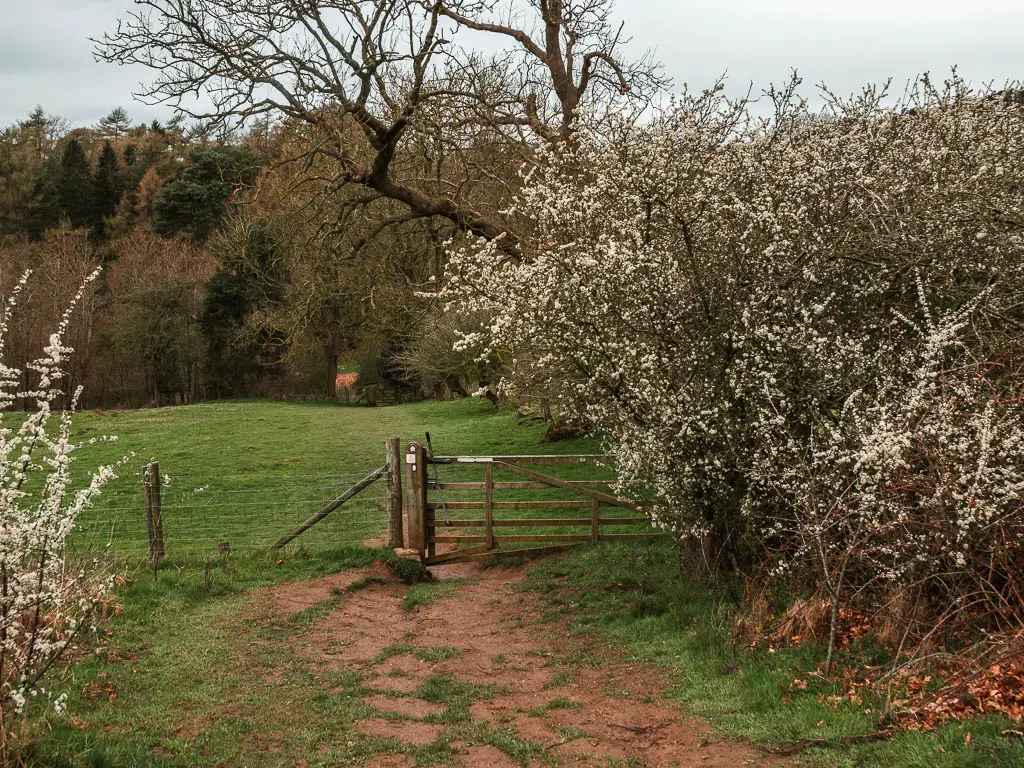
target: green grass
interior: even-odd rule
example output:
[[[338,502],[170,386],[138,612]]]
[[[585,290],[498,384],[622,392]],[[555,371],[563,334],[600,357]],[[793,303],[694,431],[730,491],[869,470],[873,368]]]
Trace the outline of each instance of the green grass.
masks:
[[[486,724],[474,723],[465,726],[455,733],[462,739],[470,743],[483,744],[493,746],[523,766],[527,766],[532,758],[541,758],[545,756],[545,749],[544,745],[526,740],[518,736],[511,728]],[[541,765],[552,765],[551,761],[545,761]]]
[[[440,582],[426,582],[413,585],[407,592],[403,600],[402,606],[405,611],[411,611],[418,608],[427,606],[438,600],[454,597],[468,582],[464,579],[448,579]]]
[[[344,603],[344,598],[342,594],[334,594],[329,598],[318,602],[310,607],[288,615],[282,619],[273,619],[261,637],[271,638],[276,637],[290,637],[307,631],[332,612],[342,607]]]
[[[461,680],[452,675],[434,675],[427,678],[417,693],[421,699],[446,706],[445,711],[437,717],[437,721],[445,724],[468,723],[472,721],[469,709],[474,701],[491,699],[498,695],[508,693],[504,689],[493,684],[478,684]]]
[[[101,463],[111,463],[128,454],[136,454],[105,491],[99,503],[82,518],[74,541],[77,548],[90,553],[112,545],[115,553],[137,558],[146,552],[146,538],[141,470],[151,460],[159,460],[161,473],[170,477],[171,483],[163,490],[165,539],[170,560],[187,561],[216,551],[225,541],[234,553],[263,549],[384,462],[384,439],[398,435],[406,442],[421,439],[430,430],[437,452],[487,455],[526,452],[595,452],[596,441],[579,439],[540,447],[544,424],[506,412],[496,412],[485,402],[465,400],[453,403],[425,403],[393,408],[356,408],[333,404],[294,404],[260,401],[231,401],[162,409],[81,413],[75,416],[76,436],[84,440],[107,434],[118,435],[118,441],[87,446],[77,454],[79,471],[85,472]],[[308,551],[361,543],[386,529],[382,481],[359,495],[295,543]],[[473,469],[441,467],[445,480],[460,479]]]
[[[440,646],[428,648],[421,648],[406,644],[398,644],[386,647],[373,659],[373,663],[380,664],[396,656],[408,654],[414,656],[422,662],[431,663],[438,663],[460,656],[463,650],[454,647]]]
[[[827,697],[844,692],[836,686],[808,675],[825,656],[822,647],[804,646],[772,652],[751,650],[729,639],[736,598],[726,587],[716,591],[703,584],[686,583],[679,578],[676,555],[670,546],[658,543],[637,545],[600,545],[575,551],[532,568],[526,588],[537,593],[551,608],[569,615],[570,632],[603,632],[636,660],[659,665],[668,671],[675,683],[668,695],[694,714],[710,720],[726,736],[762,744],[782,744],[824,739],[826,746],[806,752],[807,765],[843,767],[924,766],[928,768],[1002,766],[1009,768],[1024,765],[1024,743],[1003,737],[1001,731],[1015,727],[1000,718],[985,718],[950,726],[934,734],[902,733],[889,740],[856,746],[842,745],[844,737],[872,734],[879,730],[880,703],[869,701],[837,708],[827,705]],[[841,661],[849,666],[876,660],[877,648],[866,647],[852,652]],[[795,679],[809,680],[807,690],[791,690]],[[557,659],[557,663],[570,665],[573,659]]]
[[[529,710],[527,714],[532,717],[541,717],[549,712],[564,709],[579,709],[580,705],[572,702],[566,697],[557,697],[549,702],[533,709]]]
[[[69,693],[69,716],[34,715],[28,761],[40,766],[284,765],[308,755],[311,765],[360,765],[375,755],[407,749],[397,741],[361,736],[353,727],[360,718],[376,716],[362,698],[367,691],[361,676],[308,664],[293,641],[345,600],[362,582],[286,619],[254,614],[243,594],[257,587],[386,562],[412,585],[402,604],[410,611],[458,593],[462,583],[424,584],[424,568],[386,552],[356,546],[385,528],[379,499],[366,497],[334,516],[279,555],[267,555],[265,546],[341,487],[301,488],[307,480],[357,478],[382,463],[384,438],[419,439],[429,428],[439,454],[591,453],[599,450],[595,441],[577,440],[542,446],[543,425],[469,401],[373,409],[257,402],[233,402],[139,412],[80,414],[75,421],[84,437],[116,432],[120,442],[90,446],[79,454],[82,469],[135,450],[137,458],[83,524],[77,543],[84,549],[111,536],[117,553],[138,556],[144,532],[138,469],[152,457],[173,480],[168,492],[168,559],[156,580],[143,569],[118,594],[124,612],[53,688]],[[672,549],[662,543],[591,546],[533,568],[527,587],[548,603],[540,618],[569,617],[569,632],[601,632],[634,658],[662,666],[674,683],[669,695],[697,716],[708,718],[725,736],[772,744],[819,738],[838,745],[843,737],[876,732],[878,712],[874,701],[833,710],[823,702],[835,688],[812,679],[805,692],[789,689],[822,659],[820,647],[752,652],[729,641],[733,606],[730,591],[680,582]],[[947,728],[936,734],[904,734],[880,743],[820,748],[802,756],[807,765],[848,767],[921,766],[1024,766],[1024,746],[1000,735],[1009,724],[991,717]],[[471,723],[471,702],[496,695],[495,688],[435,675],[415,695],[447,707],[436,719],[458,740],[497,747],[521,764],[543,756],[543,746],[520,739],[501,723]],[[553,670],[552,690],[596,660],[584,652],[537,661]],[[442,739],[408,753],[421,765],[451,765],[455,753]],[[455,648],[396,645],[384,651],[436,662],[455,657]],[[200,555],[221,540],[231,541],[231,554],[212,557],[209,588]],[[440,467],[443,480],[479,479],[480,467]],[[221,508],[188,503],[205,484],[225,502]],[[593,479],[601,470],[569,465],[561,476]],[[552,698],[537,714],[572,705],[566,699]],[[529,491],[529,498],[562,498],[558,492]]]

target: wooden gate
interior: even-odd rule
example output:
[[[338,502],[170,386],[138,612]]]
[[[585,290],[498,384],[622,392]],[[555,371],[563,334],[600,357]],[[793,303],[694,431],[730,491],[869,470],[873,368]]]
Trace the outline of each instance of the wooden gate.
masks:
[[[510,554],[540,554],[603,540],[642,540],[662,535],[652,530],[640,502],[613,496],[608,491],[615,482],[610,469],[611,455],[469,456],[429,456],[420,442],[410,443],[406,451],[408,542],[426,564],[481,559]],[[501,549],[503,545],[541,544],[527,548]],[[514,498],[499,498],[506,491]],[[542,466],[546,472],[537,471],[533,466]],[[618,532],[604,532],[609,527]]]

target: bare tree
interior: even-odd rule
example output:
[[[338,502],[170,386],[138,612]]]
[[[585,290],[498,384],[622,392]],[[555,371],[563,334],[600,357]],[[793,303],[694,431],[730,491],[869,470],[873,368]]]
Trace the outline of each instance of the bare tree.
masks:
[[[666,84],[649,54],[631,62],[621,54],[623,25],[614,26],[612,16],[614,0],[530,0],[524,4],[503,0],[441,0],[441,14],[463,27],[509,39],[511,48],[484,60],[465,50],[455,61],[454,69],[471,85],[464,103],[483,124],[523,130],[553,143],[568,141],[581,118],[599,119],[602,112],[642,107]]]
[[[382,199],[402,203],[402,212],[381,220],[380,229],[414,219],[440,217],[469,232],[500,243],[501,252],[516,259],[523,253],[519,239],[498,217],[482,212],[462,184],[426,183],[421,168],[403,169],[395,161],[405,141],[443,117],[454,129],[448,145],[465,146],[466,138],[459,128],[497,127],[501,136],[527,147],[540,141],[566,141],[581,109],[642,103],[661,85],[656,69],[646,59],[632,65],[619,56],[620,32],[610,23],[612,0],[451,0],[135,0],[139,7],[96,43],[96,57],[109,62],[146,65],[157,75],[137,96],[147,103],[171,104],[182,113],[218,128],[233,128],[255,118],[277,117],[311,126],[318,141],[297,161],[326,153],[340,169],[329,187],[355,186],[363,190],[353,204],[368,205]],[[456,38],[465,28],[507,39],[514,49],[488,58],[456,44]]]

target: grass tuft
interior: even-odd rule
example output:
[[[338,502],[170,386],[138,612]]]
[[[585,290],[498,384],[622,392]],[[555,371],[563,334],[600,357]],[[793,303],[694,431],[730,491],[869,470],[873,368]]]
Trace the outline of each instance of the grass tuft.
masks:
[[[438,722],[449,724],[471,722],[472,718],[469,711],[471,705],[478,700],[487,700],[499,695],[506,695],[508,690],[493,684],[478,684],[461,680],[452,675],[434,675],[427,678],[416,694],[421,699],[446,706],[446,711],[436,718]]]
[[[372,659],[372,663],[381,664],[396,656],[403,655],[411,655],[425,663],[439,663],[457,657],[463,653],[460,648],[441,646],[426,648],[417,647],[407,644],[396,644],[384,648],[377,656]]]
[[[546,704],[539,706],[528,711],[527,714],[532,717],[542,717],[552,711],[568,709],[581,709],[580,703],[573,702],[567,697],[556,697]]]
[[[461,588],[470,582],[465,579],[449,579],[438,582],[426,582],[415,584],[409,589],[403,600],[402,606],[405,611],[409,611],[428,606],[436,601],[453,597],[458,594]]]

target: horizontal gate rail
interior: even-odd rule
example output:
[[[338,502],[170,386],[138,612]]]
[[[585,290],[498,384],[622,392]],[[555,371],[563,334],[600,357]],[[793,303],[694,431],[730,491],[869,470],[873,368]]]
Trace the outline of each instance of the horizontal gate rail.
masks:
[[[430,456],[419,443],[411,443],[406,458],[410,479],[409,522],[419,530],[412,537],[423,560],[429,564],[485,559],[501,555],[529,556],[564,550],[581,544],[602,541],[641,541],[664,535],[651,529],[645,501],[617,497],[611,493],[617,482],[612,479],[573,479],[554,476],[540,469],[546,465],[565,467],[582,466],[600,470],[613,470],[614,456],[608,454],[554,455]],[[483,481],[467,478],[455,468],[459,466],[483,468]],[[524,491],[547,491],[556,498],[522,499]],[[494,495],[502,490],[519,494],[517,500],[497,500]],[[546,544],[552,545],[500,550],[506,544]],[[431,466],[451,468],[443,481]],[[626,528],[626,533],[601,532],[601,526]],[[494,480],[498,472],[520,476],[516,479]],[[558,497],[558,492],[566,492],[576,498]],[[560,509],[570,513],[564,517],[556,516]],[[541,511],[542,517],[529,517],[535,511]],[[648,532],[633,532],[646,527]],[[460,548],[451,552],[451,544]]]
[[[431,490],[486,490],[486,482],[443,482],[437,483],[429,480],[426,487]],[[493,490],[511,490],[530,489],[537,490],[551,488],[549,484],[533,481],[513,481],[509,482],[493,482]],[[576,486],[593,488],[610,487],[614,485],[616,481],[606,480],[600,480],[584,481],[574,480],[570,482]]]
[[[585,518],[568,518],[540,519],[528,518],[504,520],[494,520],[490,523],[495,527],[561,527],[590,526],[593,522],[591,517]],[[453,519],[447,522],[436,523],[435,528],[461,528],[484,527],[489,523],[484,519],[458,520]],[[649,525],[648,518],[599,518],[599,525],[606,526]]]
[[[554,534],[552,535],[495,535],[492,540],[497,543],[573,542],[582,543],[592,542],[592,537],[588,534]],[[433,537],[434,543],[479,543],[488,541],[488,536],[466,535],[438,535]],[[601,534],[600,540],[638,541],[668,535],[667,533],[639,533],[635,534]]]
[[[571,482],[552,477],[514,464],[510,464],[502,461],[493,461],[495,466],[552,486],[576,492],[606,505],[624,508],[639,512],[638,505],[586,487],[574,486]]]
[[[614,461],[615,456],[611,454],[590,454],[586,455],[539,455],[525,456],[521,455],[511,456],[437,456],[428,460],[431,464],[485,464],[490,463],[523,464],[604,464]]]
[[[493,502],[491,508],[496,510],[501,509],[557,509],[590,508],[590,501],[560,501],[531,501],[509,502]],[[428,509],[435,511],[444,509],[453,510],[471,510],[486,509],[486,502],[470,502],[450,501],[446,500],[443,505],[440,503],[428,502]]]

